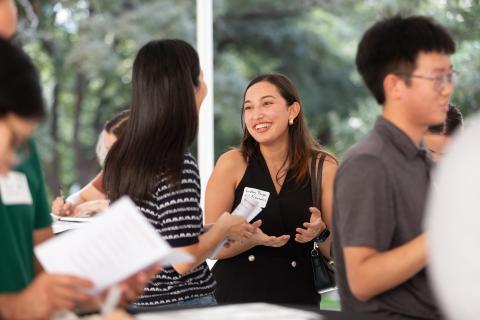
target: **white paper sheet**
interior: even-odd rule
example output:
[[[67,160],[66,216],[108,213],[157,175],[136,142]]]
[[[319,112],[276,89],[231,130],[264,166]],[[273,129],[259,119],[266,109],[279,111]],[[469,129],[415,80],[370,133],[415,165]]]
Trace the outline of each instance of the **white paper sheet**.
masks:
[[[35,254],[46,271],[50,273],[59,273],[79,276],[92,280],[96,286],[91,293],[100,291],[118,282],[156,262],[160,262],[164,266],[175,263],[192,261],[193,257],[186,253],[174,250],[160,237],[156,231],[138,210],[129,198],[125,197],[116,202],[104,212],[96,215],[95,219],[79,229],[64,233],[35,247]]]
[[[248,303],[244,304],[238,304],[223,306],[172,311],[166,311],[154,313],[149,313],[141,314],[136,316],[137,320],[221,320],[246,320],[244,319],[253,320],[312,320],[325,319],[322,315],[313,312],[290,308],[264,303]]]
[[[263,190],[255,188],[249,187],[245,187],[242,195],[242,199],[247,198],[254,199],[258,204],[261,208],[265,208],[268,202],[268,200],[270,196],[270,192]]]
[[[245,218],[248,223],[249,223],[261,212],[262,208],[255,199],[244,197],[241,201],[233,211],[232,214],[237,215],[239,215]]]
[[[244,217],[248,223],[254,219],[261,211],[262,209],[256,200],[247,197],[243,197],[241,201],[237,206],[230,214],[237,215]],[[217,254],[222,248],[227,240],[225,239],[217,246],[208,259],[216,259]]]

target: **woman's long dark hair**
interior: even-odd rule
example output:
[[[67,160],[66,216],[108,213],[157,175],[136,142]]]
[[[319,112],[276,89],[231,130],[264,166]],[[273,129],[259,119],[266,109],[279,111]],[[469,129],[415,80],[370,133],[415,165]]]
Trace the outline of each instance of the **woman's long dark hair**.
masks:
[[[288,125],[288,146],[286,158],[282,166],[277,173],[276,177],[277,183],[282,176],[287,173],[281,169],[288,169],[292,171],[290,177],[294,182],[298,186],[307,181],[309,174],[309,166],[310,160],[314,154],[326,154],[336,161],[335,157],[323,149],[323,148],[311,135],[305,121],[302,108],[300,108],[300,112],[294,120],[293,125]],[[289,78],[284,75],[276,73],[270,74],[262,74],[253,79],[247,86],[244,92],[243,100],[245,101],[245,96],[249,88],[255,84],[261,82],[267,82],[275,86],[282,97],[286,100],[287,106],[291,106],[295,101],[301,105],[299,93],[295,86]],[[244,112],[242,107],[242,115],[243,137],[240,145],[240,149],[246,161],[254,156],[258,148],[258,143],[250,134],[244,124]],[[284,168],[287,162],[289,163],[289,168]],[[281,171],[285,172],[281,175]]]
[[[160,178],[166,178],[167,182],[178,185],[180,183],[185,153],[197,134],[198,124],[198,116],[195,97],[195,88],[199,86],[199,80],[200,68],[198,55],[193,47],[181,40],[158,40],[149,42],[140,49],[134,61],[132,81],[132,100],[130,114],[125,133],[113,146],[106,159],[104,171],[104,187],[110,200],[115,200],[122,196],[127,195],[134,199],[146,199],[153,191]]]

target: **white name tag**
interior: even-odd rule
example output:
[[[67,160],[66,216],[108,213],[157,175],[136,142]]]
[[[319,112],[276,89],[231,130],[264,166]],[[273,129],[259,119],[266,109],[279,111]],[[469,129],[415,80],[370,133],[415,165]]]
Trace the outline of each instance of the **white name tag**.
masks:
[[[9,173],[3,176],[0,176],[0,190],[1,200],[3,204],[8,205],[28,204],[32,204],[32,197],[29,189],[28,182],[26,177],[24,173],[10,171]]]
[[[245,186],[244,191],[242,197],[242,201],[246,198],[254,199],[262,209],[266,207],[270,193],[270,192],[254,188],[246,187]]]

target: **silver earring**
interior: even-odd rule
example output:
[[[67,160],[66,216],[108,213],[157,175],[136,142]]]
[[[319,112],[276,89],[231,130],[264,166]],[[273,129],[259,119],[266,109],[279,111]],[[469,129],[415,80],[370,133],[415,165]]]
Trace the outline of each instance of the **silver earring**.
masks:
[[[292,118],[290,118],[289,121],[289,125],[293,125],[293,123],[294,119]]]

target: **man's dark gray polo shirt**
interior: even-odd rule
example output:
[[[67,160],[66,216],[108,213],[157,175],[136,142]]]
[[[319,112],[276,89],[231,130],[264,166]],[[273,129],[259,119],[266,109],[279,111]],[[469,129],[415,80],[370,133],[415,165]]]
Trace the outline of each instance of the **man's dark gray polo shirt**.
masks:
[[[432,162],[423,149],[419,149],[404,132],[383,117],[378,117],[372,132],[348,151],[337,173],[335,181],[333,209],[334,229],[334,249],[339,292],[343,310],[349,311],[391,314],[391,319],[395,319],[395,314],[419,319],[438,319],[440,316],[431,293],[424,269],[406,282],[365,302],[359,301],[352,295],[347,282],[343,252],[343,247],[354,246],[365,246],[373,248],[380,252],[388,251],[404,244],[422,233],[422,224]]]

